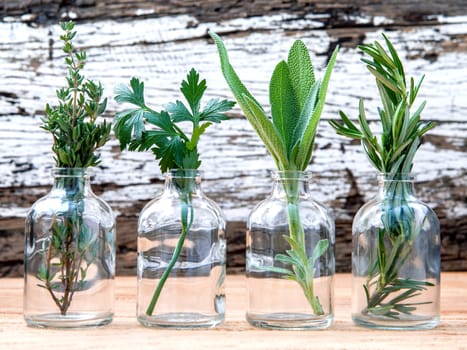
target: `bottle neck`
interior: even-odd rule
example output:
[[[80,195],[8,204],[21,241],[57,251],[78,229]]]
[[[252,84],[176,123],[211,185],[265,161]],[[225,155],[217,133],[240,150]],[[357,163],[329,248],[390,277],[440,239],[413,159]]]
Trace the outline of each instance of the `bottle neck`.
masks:
[[[379,188],[379,192],[378,196],[382,199],[388,200],[395,199],[409,199],[414,197],[415,193],[414,185],[415,179],[412,174],[400,174],[394,175],[386,174],[382,174],[378,176]]]
[[[51,170],[54,181],[52,191],[59,191],[64,192],[66,197],[77,198],[81,198],[85,196],[91,192],[90,179],[89,173],[86,168],[55,168]]]
[[[311,177],[311,173],[303,171],[273,171],[272,174],[273,183],[272,198],[286,198],[289,202],[293,201],[297,201],[301,197],[309,195],[309,185]]]
[[[194,169],[176,169],[172,170],[165,174],[165,190],[180,197],[184,200],[190,200],[192,196],[197,196],[201,195],[201,175],[199,171]]]

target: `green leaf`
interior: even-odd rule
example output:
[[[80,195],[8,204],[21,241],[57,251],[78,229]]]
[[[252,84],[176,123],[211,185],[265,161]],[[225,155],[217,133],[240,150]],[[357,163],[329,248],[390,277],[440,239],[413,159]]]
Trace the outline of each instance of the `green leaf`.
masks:
[[[296,40],[289,51],[287,63],[291,82],[301,112],[311,90],[315,80],[313,68],[307,47],[305,45],[301,40]]]
[[[158,112],[150,112],[144,114],[145,119],[148,123],[161,129],[166,132],[170,136],[180,136],[186,140],[189,138],[182,137],[186,135],[179,135],[179,131],[175,127],[175,125],[172,120],[168,112],[164,111]]]
[[[115,90],[116,95],[115,100],[119,103],[124,103],[124,102],[133,104],[140,107],[145,107],[144,94],[144,83],[134,76],[130,81],[130,88],[123,84],[118,86]]]
[[[298,160],[297,169],[301,170],[305,170],[311,159],[317,125],[320,119],[324,106],[328,87],[331,76],[337,57],[339,47],[336,47],[330,59],[328,64],[320,86],[318,102],[313,112],[311,119],[311,121],[306,128],[301,142],[302,146],[298,153],[297,158]]]
[[[397,82],[396,82],[389,76],[385,76],[372,67],[368,65],[368,70],[374,75],[377,80],[381,82],[384,86],[393,91],[396,93],[400,93],[403,91],[397,86]]]
[[[322,239],[320,240],[319,240],[313,251],[310,261],[312,266],[314,266],[316,262],[326,251],[329,247],[329,240],[327,239]]]
[[[161,172],[165,174],[168,170],[175,169],[183,168],[183,161],[185,157],[185,150],[183,140],[178,136],[168,139],[163,143],[152,148],[153,153],[156,155],[156,159],[159,159],[159,164]]]
[[[274,273],[281,274],[288,276],[293,276],[293,272],[284,268],[277,267],[273,266],[259,266],[258,269],[261,270]]]
[[[229,118],[223,113],[232,109],[236,102],[226,100],[210,99],[200,114],[200,121],[209,121],[214,123],[218,123],[224,120],[226,120]]]
[[[168,113],[169,112],[173,121],[174,122],[189,121],[194,122],[194,118],[193,116],[181,101],[178,100],[174,103],[169,103],[166,108]]]
[[[285,145],[271,121],[267,117],[263,109],[243,84],[230,63],[226,49],[222,41],[218,35],[211,31],[209,33],[216,44],[219,53],[221,64],[221,69],[225,79],[236,99],[240,107],[244,112],[246,117],[258,135],[265,144],[279,169],[286,169],[288,163],[286,155]]]
[[[401,77],[403,77],[404,83],[405,81],[405,74],[404,69],[396,50],[388,38],[383,32],[382,35],[391,54],[392,60],[399,73]]]
[[[274,259],[285,264],[290,264],[292,265],[298,263],[293,258],[284,254],[277,254]]]
[[[145,112],[139,109],[134,109],[130,110],[126,110],[122,112],[116,114],[115,119],[114,129],[116,137],[120,140],[120,147],[123,151],[130,143],[132,139],[140,140],[145,129],[144,124],[144,118]]]
[[[184,157],[183,158],[180,168],[185,169],[198,169],[201,163],[199,159],[199,155],[195,148],[186,153]]]
[[[271,78],[269,90],[272,117],[273,123],[280,135],[285,145],[288,154],[291,154],[291,149],[295,143],[294,136],[295,127],[299,118],[300,111],[290,79],[289,74],[289,70],[285,61],[281,61],[276,67]]]
[[[256,102],[246,95],[244,95],[245,107],[244,111],[248,120],[249,120],[255,130],[264,143],[269,152],[273,157],[279,169],[287,169],[288,165],[285,148],[285,145],[280,135],[275,127],[265,114],[263,110]]]
[[[192,114],[196,120],[199,112],[200,101],[207,87],[204,79],[199,82],[199,74],[193,67],[189,72],[187,76],[186,80],[183,80],[180,89],[183,94],[188,102],[192,111]]]
[[[313,112],[317,104],[318,98],[318,93],[320,85],[320,81],[316,81],[312,86],[302,108],[302,109],[294,130],[294,139],[296,143],[300,142],[307,128],[311,121],[311,117],[313,116]]]

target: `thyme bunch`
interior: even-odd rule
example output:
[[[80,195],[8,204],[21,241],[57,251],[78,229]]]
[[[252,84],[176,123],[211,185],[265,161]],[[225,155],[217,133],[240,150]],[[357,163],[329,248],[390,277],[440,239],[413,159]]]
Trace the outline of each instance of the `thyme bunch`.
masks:
[[[84,172],[85,168],[98,165],[101,157],[95,152],[109,140],[111,125],[105,121],[98,123],[97,119],[105,110],[107,101],[103,96],[103,88],[101,84],[85,78],[81,72],[85,65],[87,57],[85,51],[77,51],[73,43],[76,33],[73,22],[64,22],[60,24],[63,33],[59,38],[63,43],[62,49],[65,54],[65,63],[67,67],[66,86],[55,91],[59,102],[57,106],[46,105],[45,115],[42,119],[42,129],[51,133],[53,138],[52,149],[56,166],[60,168],[80,168]],[[58,178],[56,186],[65,193],[67,209],[53,215],[44,264],[39,267],[37,278],[42,282],[37,285],[46,289],[62,315],[66,315],[71,305],[74,293],[85,288],[87,270],[97,257],[98,242],[83,222],[84,202],[84,180],[80,176],[64,176]]]
[[[67,86],[55,91],[59,102],[57,106],[46,105],[45,111],[46,115],[42,120],[41,128],[51,133],[53,137],[53,143],[52,150],[55,154],[54,158],[57,167],[84,168],[95,166],[100,163],[100,156],[95,152],[109,140],[111,124],[104,120],[98,124],[97,119],[106,110],[107,99],[103,97],[103,88],[100,82],[97,83],[91,80],[86,80],[81,72],[86,63],[87,56],[85,51],[77,51],[73,44],[73,40],[77,33],[74,29],[74,22],[62,22],[61,29],[65,32],[59,37],[63,44],[62,49],[66,56],[65,61],[68,72],[66,79]]]

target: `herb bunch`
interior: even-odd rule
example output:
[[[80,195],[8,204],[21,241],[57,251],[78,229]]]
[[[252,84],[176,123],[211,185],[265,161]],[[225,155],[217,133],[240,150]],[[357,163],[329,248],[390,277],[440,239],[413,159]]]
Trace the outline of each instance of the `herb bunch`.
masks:
[[[103,89],[102,85],[91,80],[86,80],[81,71],[85,65],[87,56],[85,51],[78,52],[72,42],[76,35],[73,22],[62,22],[61,29],[65,32],[59,37],[63,44],[63,51],[66,55],[65,60],[68,69],[67,86],[55,91],[60,104],[52,108],[48,103],[45,110],[47,116],[42,119],[43,124],[41,128],[51,133],[53,137],[53,144],[52,149],[55,154],[56,167],[85,168],[98,165],[100,161],[100,156],[94,152],[108,142],[112,124],[105,122],[97,123],[97,119],[106,109],[107,99],[103,97]]]
[[[144,151],[151,150],[159,164],[162,173],[177,169],[182,170],[188,177],[177,180],[175,184],[180,192],[181,206],[181,234],[171,259],[158,284],[150,304],[145,314],[152,315],[156,304],[165,282],[178,259],[186,236],[190,229],[194,216],[194,212],[191,200],[193,184],[188,178],[199,168],[201,163],[198,147],[200,137],[210,125],[229,119],[225,113],[233,107],[235,102],[226,100],[214,99],[209,100],[205,106],[201,109],[201,100],[207,88],[205,79],[200,81],[199,73],[193,67],[182,82],[180,90],[187,101],[187,105],[179,100],[168,104],[165,110],[158,112],[146,105],[144,97],[144,83],[137,78],[131,78],[130,86],[122,85],[116,89],[115,100],[120,103],[130,103],[135,107],[117,113],[114,129],[116,136],[119,140],[121,149],[128,149],[132,151]],[[182,130],[182,122],[191,126],[191,134]]]
[[[219,52],[222,72],[231,90],[249,122],[264,143],[280,171],[305,171],[311,159],[317,127],[325,102],[328,85],[338,52],[338,48],[335,49],[330,59],[324,75],[322,81],[315,80],[314,70],[307,47],[301,40],[295,41],[289,52],[287,61],[280,61],[275,68],[270,81],[269,94],[272,118],[270,119],[263,108],[247,89],[239,78],[229,60],[227,51],[221,39],[216,33],[210,32]],[[298,202],[299,200],[298,181],[284,181],[283,185],[286,195],[289,226],[289,233],[283,237],[290,245],[290,249],[284,254],[279,254],[274,258],[278,262],[285,263],[290,268],[268,267],[268,270],[282,274],[288,279],[293,280],[300,284],[307,299],[316,315],[323,315],[323,310],[319,300],[314,294],[313,289],[314,265],[319,258],[329,248],[328,239],[320,240],[314,249],[311,258],[306,255],[304,232],[300,219]]]
[[[62,49],[66,56],[65,61],[69,73],[66,78],[67,86],[56,91],[59,102],[58,106],[52,107],[47,103],[45,110],[46,115],[42,120],[41,128],[51,133],[53,137],[53,149],[56,166],[60,168],[85,168],[98,165],[101,159],[95,151],[104,145],[109,138],[111,125],[105,121],[98,123],[97,119],[104,111],[106,107],[106,98],[102,99],[103,95],[102,85],[91,80],[85,80],[81,72],[86,62],[86,51],[78,52],[72,42],[76,35],[73,22],[60,23],[63,33],[59,38],[63,43]],[[52,220],[49,244],[45,254],[45,263],[39,267],[37,277],[41,282],[38,286],[46,289],[59,309],[62,315],[66,315],[72,301],[75,292],[81,290],[85,287],[87,270],[96,258],[97,254],[97,243],[83,223],[82,213],[84,209],[84,182],[80,177],[64,177],[59,178],[58,186],[66,193],[68,209],[55,215]]]
[[[397,319],[404,314],[411,314],[419,304],[409,300],[433,284],[429,282],[399,278],[399,272],[411,253],[413,241],[419,233],[421,228],[413,224],[414,213],[408,204],[411,194],[410,184],[401,180],[412,171],[415,154],[421,143],[422,136],[436,125],[432,122],[421,122],[421,114],[427,102],[423,101],[413,113],[411,111],[423,80],[423,75],[416,84],[412,77],[408,84],[403,65],[394,47],[387,36],[383,34],[387,50],[377,40],[372,44],[362,45],[358,48],[371,59],[361,58],[375,78],[383,108],[378,108],[378,115],[381,122],[381,133],[379,139],[370,129],[362,98],[359,105],[358,125],[354,124],[344,112],[339,112],[341,121],[334,120],[330,121],[331,126],[341,135],[360,140],[370,163],[384,176],[385,180],[395,180],[385,182],[382,220],[383,228],[378,228],[378,236],[376,256],[374,263],[369,269],[367,281],[364,286],[367,302],[367,308],[364,312]]]

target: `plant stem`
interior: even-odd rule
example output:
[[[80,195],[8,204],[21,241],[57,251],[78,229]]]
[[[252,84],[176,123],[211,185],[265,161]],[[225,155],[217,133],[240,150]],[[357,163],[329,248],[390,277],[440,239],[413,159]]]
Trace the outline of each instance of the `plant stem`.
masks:
[[[63,223],[58,223],[56,215],[53,219],[51,227],[51,237],[47,252],[45,266],[47,273],[47,277],[43,285],[49,293],[59,309],[61,314],[65,316],[71,304],[75,291],[79,289],[77,284],[84,255],[88,247],[85,244],[83,249],[80,249],[80,242],[83,225],[82,211],[80,209],[81,198],[83,194],[83,185],[82,180],[72,179],[62,179],[60,184],[67,193],[67,197],[71,201],[68,216],[63,217]],[[56,291],[56,284],[51,283],[56,274],[53,270],[52,260],[58,256],[60,263],[60,274],[58,278],[63,288],[63,295],[59,298]],[[53,245],[59,242],[58,246]]]
[[[305,234],[300,219],[298,202],[289,202],[289,199],[287,205],[288,211],[289,229],[290,237],[299,243],[300,251],[295,252],[303,259],[302,263],[304,267],[308,267],[308,259],[305,247]],[[312,308],[315,315],[323,315],[324,313],[322,306],[319,301],[314,295],[313,277],[315,269],[313,268],[311,274],[308,268],[304,268],[303,271],[305,276],[302,280],[297,277],[299,283],[303,290],[305,296]]]
[[[414,241],[422,229],[414,224],[414,213],[409,204],[411,192],[411,185],[405,181],[398,181],[399,174],[394,177],[386,179],[383,190],[383,212],[382,216],[383,228],[378,229],[378,237],[376,251],[377,258],[371,268],[364,286],[367,299],[367,306],[362,312],[367,314],[371,313],[397,319],[401,313],[408,314],[415,310],[414,305],[419,305],[424,303],[409,303],[405,301],[418,295],[420,291],[433,284],[429,282],[400,278],[399,273],[412,252]],[[393,299],[387,300],[393,294]]]
[[[296,265],[293,265],[293,270],[295,274],[296,280],[302,288],[305,296],[312,308],[315,315],[323,315],[324,312],[319,300],[314,294],[314,288],[313,283],[315,268],[309,269],[309,259],[306,250],[305,233],[300,219],[299,196],[300,179],[288,179],[282,181],[283,187],[286,194],[288,220],[289,228],[289,233],[290,239],[296,242],[296,248],[292,247],[291,248],[301,260],[300,266]],[[299,269],[304,278],[299,278]]]
[[[165,284],[167,279],[170,274],[180,255],[181,251],[183,247],[186,236],[190,229],[193,222],[194,216],[194,212],[192,202],[192,196],[190,192],[186,193],[182,192],[181,197],[181,223],[182,227],[180,236],[172,256],[169,262],[160,279],[155,291],[153,295],[150,303],[146,311],[146,315],[151,316],[153,313],[161,292]]]

